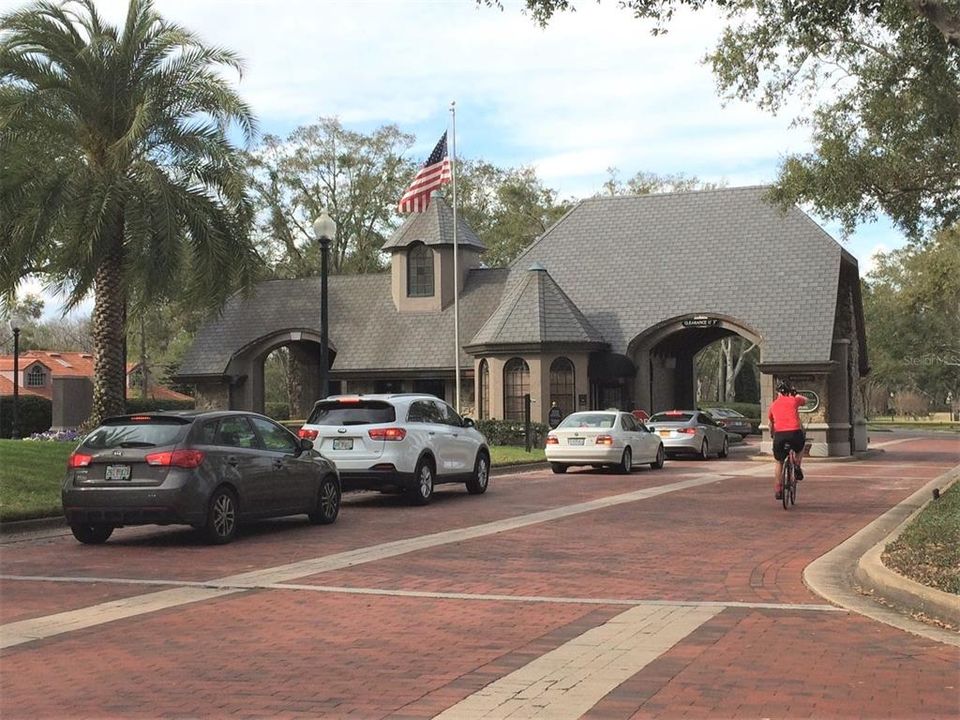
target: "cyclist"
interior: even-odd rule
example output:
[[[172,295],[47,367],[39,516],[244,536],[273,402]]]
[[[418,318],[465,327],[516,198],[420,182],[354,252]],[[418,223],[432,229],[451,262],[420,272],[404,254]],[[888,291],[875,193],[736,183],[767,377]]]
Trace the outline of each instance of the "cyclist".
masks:
[[[806,404],[806,398],[797,394],[797,390],[782,380],[777,387],[778,396],[770,406],[768,417],[773,444],[773,452],[776,463],[776,499],[782,499],[783,473],[783,464],[789,454],[785,447],[788,442],[796,454],[797,462],[796,480],[801,480],[803,476],[800,466],[805,442],[805,436],[798,413],[799,408]]]

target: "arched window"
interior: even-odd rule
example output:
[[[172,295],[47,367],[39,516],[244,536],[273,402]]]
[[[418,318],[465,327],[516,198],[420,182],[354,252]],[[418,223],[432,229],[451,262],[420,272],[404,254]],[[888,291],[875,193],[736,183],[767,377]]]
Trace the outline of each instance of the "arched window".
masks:
[[[422,243],[415,243],[409,250],[407,258],[407,276],[408,286],[407,293],[408,297],[432,297],[434,293],[434,263],[432,250]]]
[[[554,403],[561,409],[564,417],[574,411],[575,386],[574,375],[574,365],[570,360],[564,357],[555,358],[550,367],[550,390],[551,408]]]
[[[490,415],[489,410],[489,366],[487,360],[483,359],[480,363],[479,368],[479,391],[480,395],[478,405],[480,419],[488,419]]]
[[[34,365],[28,372],[26,378],[26,385],[29,387],[40,387],[45,385],[45,373],[43,368],[39,365]]]
[[[524,421],[524,395],[529,393],[529,368],[526,362],[520,358],[513,358],[507,362],[504,368],[504,419],[511,421]]]

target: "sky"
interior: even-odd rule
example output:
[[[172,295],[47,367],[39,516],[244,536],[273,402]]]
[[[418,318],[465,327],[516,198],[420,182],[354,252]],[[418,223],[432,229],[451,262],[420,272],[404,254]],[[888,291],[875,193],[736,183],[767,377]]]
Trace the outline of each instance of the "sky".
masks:
[[[410,156],[420,162],[451,122],[450,103],[456,101],[456,155],[506,167],[533,166],[545,185],[558,191],[561,198],[590,196],[601,188],[609,167],[616,167],[624,181],[638,172],[679,173],[736,186],[772,183],[783,156],[809,149],[808,130],[791,123],[804,109],[795,103],[774,116],[746,102],[721,102],[710,70],[700,59],[714,46],[722,26],[711,12],[679,12],[666,35],[651,37],[648,24],[634,19],[612,0],[577,2],[577,12],[558,15],[545,30],[521,12],[521,0],[503,0],[505,11],[477,6],[473,0],[155,0],[155,8],[165,17],[191,29],[207,43],[233,49],[246,61],[236,87],[259,118],[261,132],[282,136],[321,117],[337,116],[347,128],[366,132],[390,122],[418,137]],[[902,246],[906,239],[884,219],[859,229],[842,244],[859,259],[862,275],[869,271],[873,254]],[[108,20],[122,25],[127,0],[98,0],[97,7]],[[20,0],[0,0],[0,14],[24,6]],[[59,300],[47,297],[46,316],[59,315]],[[841,240],[839,227],[814,217],[834,238]],[[21,292],[41,290],[36,282],[25,284]]]

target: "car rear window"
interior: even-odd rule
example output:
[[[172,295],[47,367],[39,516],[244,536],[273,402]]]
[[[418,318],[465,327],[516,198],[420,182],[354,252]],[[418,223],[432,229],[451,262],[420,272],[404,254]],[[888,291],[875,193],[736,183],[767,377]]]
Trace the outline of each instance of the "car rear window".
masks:
[[[122,447],[151,447],[171,445],[178,441],[191,421],[183,418],[165,418],[144,416],[132,418],[120,418],[108,421],[94,430],[84,441],[83,446],[90,449],[106,449]]]
[[[616,415],[609,413],[575,413],[568,416],[560,423],[559,428],[597,428],[608,429],[613,427],[616,419]]]
[[[390,423],[396,420],[395,408],[385,401],[359,400],[357,401],[324,401],[317,404],[308,419],[306,424],[319,425],[354,425]]]
[[[648,423],[664,422],[672,422],[683,423],[688,422],[692,419],[693,415],[692,413],[679,412],[665,412],[661,413],[658,413],[651,417]]]

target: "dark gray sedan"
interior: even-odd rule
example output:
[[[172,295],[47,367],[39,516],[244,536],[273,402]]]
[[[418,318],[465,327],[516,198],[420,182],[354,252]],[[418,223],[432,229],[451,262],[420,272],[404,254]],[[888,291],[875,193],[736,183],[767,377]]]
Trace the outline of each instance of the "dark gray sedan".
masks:
[[[63,510],[75,537],[82,543],[103,544],[118,526],[151,524],[187,524],[202,530],[211,543],[230,543],[241,520],[307,513],[314,524],[334,523],[340,509],[341,487],[336,467],[313,450],[312,442],[300,439],[270,419],[254,413],[189,411],[128,415],[108,419],[85,438],[70,457],[62,488]]]

